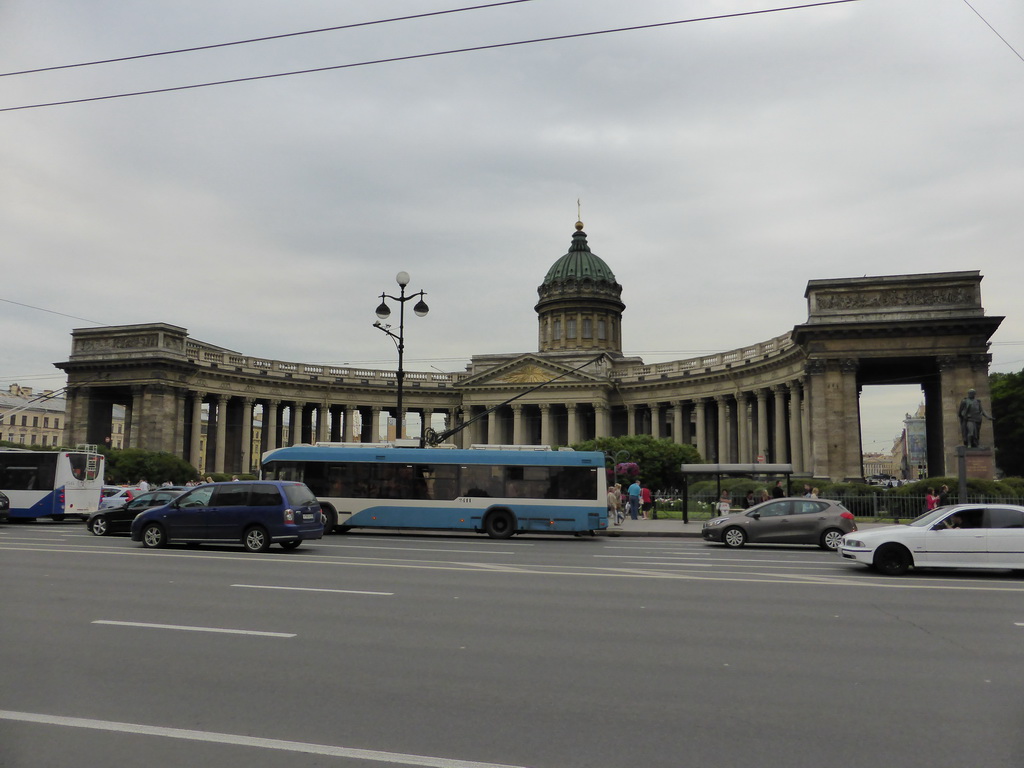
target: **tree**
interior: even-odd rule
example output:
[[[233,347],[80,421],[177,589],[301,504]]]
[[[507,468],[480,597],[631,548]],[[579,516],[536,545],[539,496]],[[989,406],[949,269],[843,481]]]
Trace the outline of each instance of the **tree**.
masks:
[[[121,450],[100,448],[106,456],[105,481],[111,484],[126,484],[135,483],[145,477],[151,484],[158,485],[166,480],[174,484],[181,485],[198,477],[197,470],[186,461],[170,453],[149,451],[135,448]]]
[[[635,463],[639,468],[639,477],[642,484],[654,490],[682,487],[683,480],[680,468],[683,463],[701,463],[701,457],[693,446],[678,444],[669,439],[656,439],[648,434],[635,436],[607,437],[575,444],[571,447],[577,450],[600,451],[606,455],[606,466],[613,471],[616,465]]]
[[[1024,371],[1017,373],[994,373],[990,375],[994,440],[997,464],[1004,474],[1012,476],[1024,476]]]

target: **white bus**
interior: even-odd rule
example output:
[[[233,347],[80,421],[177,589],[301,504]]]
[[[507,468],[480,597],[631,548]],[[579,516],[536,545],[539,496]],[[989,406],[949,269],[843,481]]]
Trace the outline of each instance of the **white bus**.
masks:
[[[547,532],[576,534],[608,529],[605,456],[598,452],[368,447],[354,446],[292,446],[268,452],[262,460],[262,478],[304,482],[320,500],[325,520],[325,532],[359,527],[370,528],[466,530],[480,532],[495,538],[507,538],[518,532]]]
[[[8,517],[12,520],[48,517],[60,521],[69,516],[85,519],[99,507],[104,475],[104,457],[94,450],[37,451],[22,449],[0,448],[0,489],[9,499]]]

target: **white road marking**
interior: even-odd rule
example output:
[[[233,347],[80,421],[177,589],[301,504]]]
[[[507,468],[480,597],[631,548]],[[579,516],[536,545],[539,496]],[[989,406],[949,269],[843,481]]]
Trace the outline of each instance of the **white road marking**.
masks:
[[[869,588],[1010,592],[1024,592],[1024,584],[1018,581],[1008,587],[998,584],[968,583],[952,578],[929,578],[927,583],[913,579],[896,580],[857,576],[852,565],[844,562],[834,577],[803,576],[803,581],[776,579],[780,574],[746,573],[746,577],[718,576],[720,565],[711,573],[692,574],[670,571],[635,571],[611,567],[538,565],[526,564],[504,567],[473,563],[460,563],[445,561],[415,561],[411,563],[380,558],[331,558],[325,553],[308,551],[299,557],[282,554],[262,556],[240,550],[233,554],[179,550],[123,549],[67,547],[43,547],[11,546],[0,543],[0,551],[164,558],[216,560],[251,563],[257,562],[274,563],[287,567],[318,565],[348,568],[384,568],[408,570],[469,571],[505,572],[525,575],[640,578],[734,582],[808,584],[822,584]],[[733,567],[742,567],[744,561],[730,561]],[[344,548],[337,548],[336,552],[344,553]]]
[[[238,584],[232,584],[231,587],[258,589],[300,591],[351,594],[378,596],[392,596],[396,593],[390,592],[383,592],[321,588],[299,587],[264,585]]]
[[[391,551],[415,551],[445,553],[458,553],[495,555],[508,554],[517,554],[510,550],[496,550],[492,551],[482,550],[460,549],[447,549],[423,547],[385,546],[375,546],[359,544],[351,544],[347,542],[342,545],[345,550],[354,549],[361,549]],[[523,543],[516,546],[523,547]]]
[[[415,755],[255,737],[231,734],[71,717],[43,715],[34,713],[0,710],[0,719],[14,721],[127,733],[135,735],[156,736],[192,741],[225,744],[344,758],[432,768],[527,768],[522,766]]]
[[[295,633],[283,633],[260,631],[178,625],[172,625],[151,623],[105,620],[94,620],[93,624],[173,630],[233,634],[286,638],[297,637]]]

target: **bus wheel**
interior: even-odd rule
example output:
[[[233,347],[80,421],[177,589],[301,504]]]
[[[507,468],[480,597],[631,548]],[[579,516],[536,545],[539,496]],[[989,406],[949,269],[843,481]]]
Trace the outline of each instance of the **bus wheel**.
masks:
[[[329,507],[321,506],[321,515],[324,528],[323,534],[328,535],[334,533],[337,522],[337,513]]]
[[[489,514],[484,523],[484,531],[489,537],[502,539],[511,537],[515,531],[515,522],[511,512],[503,510],[499,510]]]

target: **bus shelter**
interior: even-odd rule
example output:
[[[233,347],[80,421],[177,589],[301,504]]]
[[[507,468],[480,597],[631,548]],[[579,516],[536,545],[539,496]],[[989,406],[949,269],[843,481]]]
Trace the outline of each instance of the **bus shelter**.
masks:
[[[749,463],[721,464],[714,463],[712,464],[681,464],[681,470],[683,477],[683,502],[682,511],[684,523],[688,522],[688,488],[690,477],[700,475],[714,475],[716,480],[717,498],[721,498],[721,484],[722,476],[747,476],[782,477],[785,482],[787,496],[791,495],[791,477],[793,473],[793,464]]]

